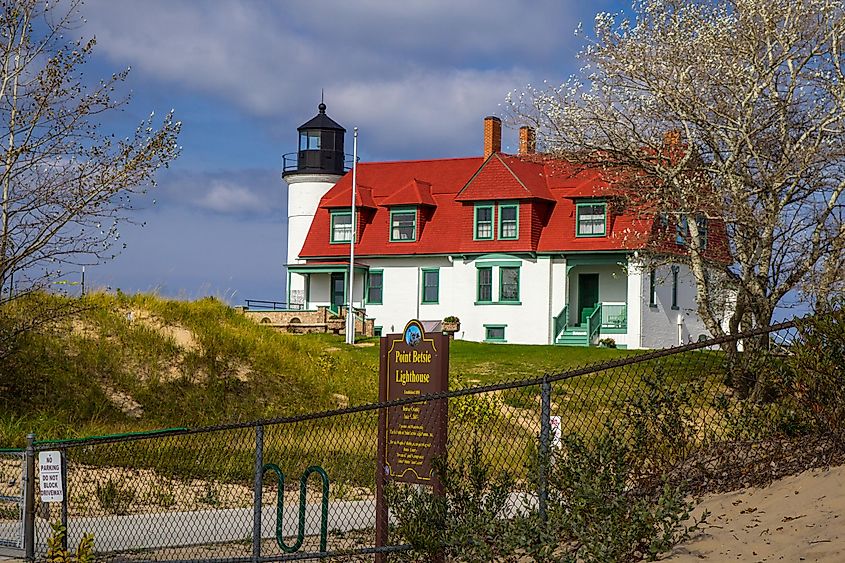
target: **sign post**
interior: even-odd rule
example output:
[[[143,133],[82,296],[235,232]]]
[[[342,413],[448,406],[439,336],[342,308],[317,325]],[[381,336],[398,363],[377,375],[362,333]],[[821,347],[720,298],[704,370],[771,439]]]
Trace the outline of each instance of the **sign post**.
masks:
[[[431,400],[379,409],[378,434],[378,449],[376,473],[376,548],[387,545],[388,510],[384,498],[384,486],[389,481],[433,486],[435,494],[443,494],[442,486],[432,470],[432,460],[446,455],[448,399]],[[418,397],[448,391],[449,337],[442,333],[426,334],[420,321],[411,320],[401,334],[390,334],[380,340],[379,401],[384,402]],[[376,562],[385,561],[385,554],[376,554]]]

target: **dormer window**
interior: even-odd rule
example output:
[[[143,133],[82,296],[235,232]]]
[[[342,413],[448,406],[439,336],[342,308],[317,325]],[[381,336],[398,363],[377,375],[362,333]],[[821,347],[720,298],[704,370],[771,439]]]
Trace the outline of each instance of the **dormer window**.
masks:
[[[681,215],[678,219],[676,230],[676,243],[680,246],[685,246],[687,243],[687,236],[689,236],[689,221],[687,215]],[[707,244],[708,224],[706,216],[702,215],[697,215],[696,220],[700,243],[700,249],[705,251]]]
[[[576,235],[579,237],[601,237],[606,236],[607,210],[606,202],[590,202],[588,203],[580,203],[576,205]]]
[[[390,213],[390,221],[391,225],[390,236],[390,242],[412,242],[416,240],[417,212],[417,208],[399,208],[397,209],[392,209]]]
[[[498,238],[504,240],[513,240],[518,239],[518,227],[519,203],[507,203],[509,204],[499,203],[499,231]]]
[[[331,214],[331,243],[349,243],[352,239],[352,216],[351,211],[333,211]]]
[[[474,209],[475,213],[474,238],[477,240],[489,240],[493,239],[493,212],[494,208],[492,204],[476,204]]]

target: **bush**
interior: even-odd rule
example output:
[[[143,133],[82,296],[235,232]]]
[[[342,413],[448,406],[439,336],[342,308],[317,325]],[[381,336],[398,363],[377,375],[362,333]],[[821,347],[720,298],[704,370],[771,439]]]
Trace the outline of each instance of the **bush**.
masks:
[[[59,522],[51,523],[52,534],[47,541],[48,548],[46,561],[50,563],[69,563],[73,562],[82,563],[89,563],[93,561],[94,538],[93,534],[84,534],[75,551],[70,551],[63,548],[62,545],[66,532],[65,527]]]
[[[665,471],[671,466],[684,459],[695,442],[696,426],[693,417],[692,399],[693,393],[688,386],[677,383],[669,384],[661,367],[657,364],[654,375],[644,375],[642,381],[642,391],[619,403],[616,408],[623,413],[620,433],[629,440],[632,462],[636,467],[638,474],[642,475]]]
[[[501,517],[514,484],[513,478],[506,471],[494,477],[488,464],[483,460],[480,446],[476,441],[472,446],[469,459],[449,465],[441,458],[433,462],[434,475],[442,484],[444,496],[435,495],[429,487],[418,487],[392,483],[386,489],[387,502],[397,521],[392,531],[414,547],[410,557],[426,561],[438,554],[443,554],[456,561],[491,561],[501,550],[500,532],[508,522]]]
[[[798,340],[789,348],[786,363],[794,374],[794,396],[797,403],[812,421],[815,430],[820,433],[831,433],[841,440],[845,439],[845,364],[845,307],[841,306],[829,313],[797,321]]]
[[[591,563],[639,561],[643,559],[653,560],[690,536],[706,518],[706,513],[699,519],[687,524],[693,504],[681,487],[670,485],[664,478],[636,488],[635,464],[631,463],[632,449],[609,427],[603,434],[590,441],[572,435],[564,440],[564,454],[558,456],[549,473],[549,500],[547,534],[557,540],[553,546],[546,546],[545,555],[561,549],[561,539],[564,543],[565,561]]]
[[[561,561],[571,563],[621,563],[654,559],[688,538],[704,522],[707,513],[697,520],[689,520],[693,505],[682,488],[670,485],[665,478],[649,481],[647,485],[635,486],[637,476],[634,451],[609,426],[601,435],[589,441],[573,436],[567,437],[550,465],[547,483],[548,497],[546,522],[541,519],[536,496],[523,492],[521,509],[510,514],[506,510],[515,483],[508,473],[493,477],[489,465],[482,460],[479,446],[475,443],[468,461],[445,466],[441,459],[435,466],[444,486],[444,496],[438,498],[430,489],[392,484],[387,488],[388,504],[397,520],[392,532],[400,536],[393,541],[408,541],[413,547],[413,553],[408,557],[427,562],[439,554],[456,561],[520,560],[528,557],[536,561]],[[532,472],[535,476],[538,465],[534,459]]]

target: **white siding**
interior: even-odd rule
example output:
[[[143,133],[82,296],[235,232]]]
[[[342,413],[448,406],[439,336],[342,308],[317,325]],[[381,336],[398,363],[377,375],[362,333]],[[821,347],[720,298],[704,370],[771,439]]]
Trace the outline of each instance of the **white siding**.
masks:
[[[371,269],[383,269],[384,296],[382,305],[367,304],[367,316],[375,318],[375,326],[381,326],[384,333],[400,331],[408,320],[415,318],[422,320],[441,320],[448,316],[457,316],[461,321],[461,329],[456,338],[478,341],[485,340],[485,325],[505,325],[505,338],[508,343],[543,344],[550,342],[550,294],[551,262],[550,258],[526,259],[511,257],[507,261],[518,262],[520,267],[519,288],[520,304],[495,303],[499,298],[500,265],[493,265],[493,304],[476,304],[477,280],[477,259],[437,257],[366,259]],[[439,301],[435,304],[422,304],[422,271],[428,268],[439,268]]]
[[[702,335],[711,336],[697,312],[695,284],[689,268],[684,265],[677,265],[678,271],[677,310],[672,308],[672,266],[664,265],[656,268],[656,289],[657,299],[655,305],[649,306],[650,283],[648,270],[644,271],[641,294],[642,324],[642,348],[661,348],[695,341]]]
[[[308,232],[321,199],[338,180],[341,176],[328,174],[299,174],[287,176],[286,180],[287,186],[287,206],[288,220],[287,243],[287,263],[304,262],[298,258]]]

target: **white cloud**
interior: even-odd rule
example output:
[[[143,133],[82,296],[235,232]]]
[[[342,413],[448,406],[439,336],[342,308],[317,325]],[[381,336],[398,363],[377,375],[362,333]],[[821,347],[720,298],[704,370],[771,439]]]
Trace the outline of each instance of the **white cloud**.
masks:
[[[171,209],[175,206],[220,215],[225,215],[252,220],[257,218],[282,217],[286,208],[282,183],[277,170],[225,170],[223,171],[169,171],[161,175],[154,196],[157,200],[156,207],[160,209]]]
[[[212,185],[210,191],[200,198],[196,203],[202,208],[221,213],[259,213],[265,208],[266,204],[259,196],[246,187],[231,184],[227,182],[217,182],[216,185]]]
[[[535,80],[565,75],[560,68],[560,51],[572,48],[572,32],[579,18],[572,3],[544,0],[527,5],[515,2],[425,0],[344,2],[336,1],[267,2],[219,0],[213,3],[173,0],[162,1],[96,0],[85,5],[91,33],[98,35],[97,51],[119,65],[131,65],[143,75],[203,95],[211,94],[246,113],[294,127],[312,116],[321,88],[325,88],[329,113],[342,124],[367,126],[371,140],[379,147],[435,146],[434,155],[421,152],[420,156],[440,156],[457,147],[475,146],[481,116],[495,112],[508,91]]]

